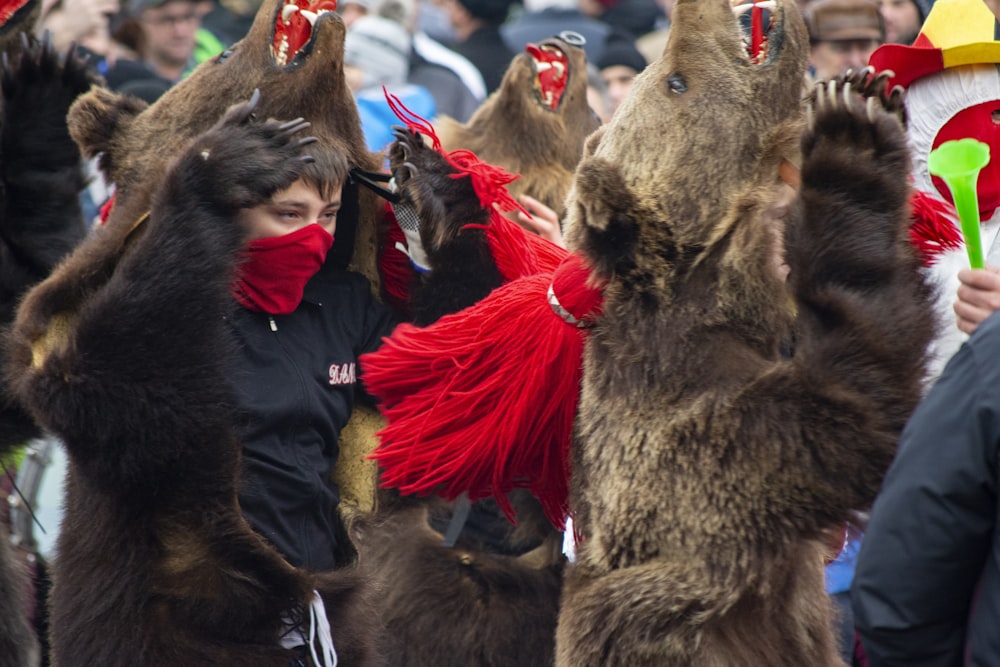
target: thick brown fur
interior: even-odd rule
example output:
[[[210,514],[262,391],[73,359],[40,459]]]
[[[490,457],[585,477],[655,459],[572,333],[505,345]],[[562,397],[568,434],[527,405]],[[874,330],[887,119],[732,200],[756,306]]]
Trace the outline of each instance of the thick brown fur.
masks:
[[[247,525],[236,503],[240,458],[228,366],[231,341],[223,321],[233,304],[229,291],[243,232],[234,221],[236,210],[261,203],[302,173],[298,133],[268,118],[308,117],[321,144],[343,152],[354,165],[373,167],[342,71],[344,23],[332,12],[316,21],[310,57],[284,70],[274,65],[268,51],[279,2],[265,2],[249,35],[219,59],[205,64],[151,107],[98,89],[78,100],[69,113],[72,133],[88,155],[102,154],[101,165],[117,188],[116,203],[106,226],[97,231],[24,300],[8,342],[11,354],[6,372],[14,392],[41,426],[62,438],[70,458],[63,523],[58,540],[51,601],[53,662],[57,665],[288,665],[291,654],[278,646],[285,616],[300,614],[316,588],[324,596],[341,665],[375,665],[378,620],[368,605],[367,579],[354,567],[319,576],[293,568]],[[373,216],[362,212],[353,243],[347,240],[359,196],[345,191],[345,230],[337,234],[357,261],[374,260]],[[260,90],[257,107],[244,103]]]
[[[107,180],[116,186],[116,200],[109,219],[38,289],[32,293],[22,311],[22,333],[30,342],[45,339],[54,317],[72,320],[74,312],[112,274],[136,222],[149,210],[151,198],[170,162],[199,134],[213,125],[229,105],[248,99],[258,89],[262,97],[256,113],[262,118],[302,115],[313,124],[311,132],[325,143],[345,153],[352,164],[370,170],[378,167],[377,159],[365,146],[356,109],[342,72],[344,24],[333,12],[316,21],[311,55],[301,63],[284,68],[276,66],[270,54],[271,34],[281,3],[272,0],[262,6],[248,35],[216,59],[206,62],[149,107],[140,100],[97,89],[79,99],[69,112],[70,132],[88,158],[100,156],[100,166]],[[357,191],[352,185],[344,194],[344,206],[333,261],[364,273],[377,289],[375,216],[379,208],[372,194]]]
[[[679,0],[666,53],[636,80],[630,98],[589,146],[569,199],[568,239],[607,284],[603,314],[588,336],[573,455],[572,505],[581,534],[577,564],[567,573],[557,635],[557,664],[564,667],[625,666],[842,665],[833,640],[831,610],[823,589],[821,532],[872,501],[906,418],[919,399],[925,348],[932,334],[929,294],[908,241],[908,154],[899,121],[838,84],[813,102],[812,122],[801,135],[801,88],[808,37],[793,2],[779,3],[767,61],[750,64],[726,0]],[[796,160],[801,136],[801,190],[788,211],[784,257],[792,270],[786,284],[776,270],[777,240],[774,217],[782,159]],[[779,355],[779,345],[794,331],[794,356]]]
[[[417,325],[428,325],[444,315],[469,306],[483,298],[502,283],[503,279],[490,252],[483,227],[490,222],[490,212],[481,206],[468,177],[452,178],[458,172],[442,155],[424,143],[421,137],[412,131],[396,130],[397,139],[389,148],[390,167],[404,204],[412,207],[420,219],[421,242],[427,254],[430,271],[417,276],[411,291],[409,308]]]
[[[462,124],[444,116],[435,123],[438,135],[446,150],[469,149],[484,161],[501,166],[521,177],[508,186],[512,195],[528,194],[562,215],[574,169],[581,158],[586,137],[601,124],[586,99],[587,80],[585,51],[558,38],[552,38],[538,44],[559,49],[568,57],[568,81],[559,107],[555,111],[542,103],[539,91],[538,73],[533,58],[526,52],[517,55],[508,67],[499,89],[486,100],[467,123]]]
[[[393,491],[382,491],[378,513],[355,518],[351,530],[364,570],[372,573],[384,594],[380,599],[380,613],[387,627],[389,661],[392,665],[414,667],[519,665],[545,667],[554,660],[554,636],[562,578],[561,536],[545,519],[536,500],[524,491],[510,494],[519,521],[517,530],[504,518],[492,501],[475,503],[455,547],[445,547],[443,535],[431,525],[448,526],[449,505],[438,499],[401,497]],[[477,302],[503,281],[491,255],[483,229],[465,225],[487,225],[491,211],[483,209],[468,177],[452,178],[457,169],[413,131],[399,130],[390,151],[390,165],[403,205],[412,207],[420,219],[420,235],[431,269],[413,289],[410,305],[416,323],[424,325]]]
[[[316,577],[290,567],[244,520],[236,502],[240,449],[235,433],[231,390],[225,374],[229,348],[224,319],[232,305],[228,290],[244,232],[235,221],[237,209],[253,206],[294,180],[302,169],[298,139],[279,122],[248,122],[250,105],[240,105],[178,159],[154,197],[151,217],[108,281],[80,310],[66,349],[50,354],[29,372],[14,377],[15,389],[43,426],[63,439],[71,458],[63,524],[58,540],[51,605],[53,664],[148,665],[289,664],[290,654],[277,646],[284,615],[297,612],[316,587],[345,625],[333,627],[335,640],[346,664],[370,664],[375,617],[358,608],[358,574],[349,570]],[[362,615],[344,619],[348,610]]]
[[[381,610],[386,626],[388,663],[396,667],[546,667],[552,665],[562,563],[535,568],[516,558],[442,545],[443,536],[429,527],[427,503],[409,504],[405,501],[374,516],[362,517],[352,523],[352,535],[359,551],[361,566],[374,573],[382,589]]]
[[[20,558],[10,542],[7,526],[0,524],[0,667],[32,667],[39,664],[39,644],[29,623],[27,598],[30,589],[28,573],[24,561]]]
[[[94,79],[81,60],[56,53],[51,44],[28,37],[42,3],[28,0],[0,25],[0,51],[4,55],[0,71],[0,236],[0,327],[9,327],[20,299],[27,289],[42,279],[86,234],[79,198],[84,182],[80,152],[69,135],[65,119],[66,111],[77,96],[89,89]],[[33,586],[24,561],[29,554],[26,549],[12,550],[5,511],[0,522],[0,664],[21,667],[39,664],[40,645],[29,623],[30,607],[44,604],[40,586]],[[5,386],[0,393],[0,460],[11,462],[10,451],[40,433],[31,416],[9,397]]]

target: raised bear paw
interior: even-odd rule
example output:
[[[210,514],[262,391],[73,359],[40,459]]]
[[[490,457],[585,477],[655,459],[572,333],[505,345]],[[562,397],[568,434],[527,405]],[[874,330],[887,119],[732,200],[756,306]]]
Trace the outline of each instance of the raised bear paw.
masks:
[[[393,131],[396,139],[389,149],[389,161],[393,179],[402,200],[414,207],[420,220],[421,236],[425,249],[431,253],[438,251],[455,239],[467,224],[487,224],[490,212],[482,208],[469,178],[453,178],[458,171],[446,157],[425,142],[419,132],[394,126]]]
[[[855,74],[849,73],[845,76],[816,85],[808,96],[806,114],[807,127],[802,142],[804,165],[813,164],[834,172],[844,168],[843,177],[864,180],[871,175],[880,174],[892,179],[908,171],[909,158],[904,132],[898,110],[901,105],[901,93],[897,90],[885,95],[885,74],[873,75],[869,67]],[[841,175],[832,173],[827,177]]]
[[[905,127],[906,123],[905,90],[902,86],[896,85],[890,89],[888,85],[889,80],[894,76],[894,72],[890,70],[877,71],[869,66],[857,70],[848,69],[840,76],[834,79],[839,86],[850,86],[852,90],[867,100],[872,100],[880,105],[889,113],[896,116]]]
[[[231,106],[217,124],[195,139],[174,170],[182,176],[189,196],[199,197],[228,211],[253,207],[268,200],[276,192],[287,187],[300,177],[305,164],[313,161],[313,157],[302,152],[303,147],[316,141],[316,137],[299,135],[310,124],[301,118],[290,121],[257,120],[254,114],[260,95],[256,90],[249,102]]]
[[[884,106],[885,97],[879,91],[883,84],[866,72],[856,77],[847,76],[815,86],[808,100],[806,129],[802,138],[801,200],[805,209],[786,232],[786,256],[794,274],[804,282],[833,280],[842,285],[870,285],[891,275],[904,264],[908,266],[912,258],[907,232],[909,226],[910,158],[904,131],[899,119]],[[866,90],[875,94],[863,95]]]
[[[59,55],[48,36],[40,40],[22,33],[20,49],[4,52],[1,60],[0,88],[3,98],[3,111],[7,119],[23,118],[25,123],[40,124],[48,119],[38,117],[49,112],[58,125],[65,125],[66,110],[73,101],[97,82],[96,76],[92,73],[85,60],[75,55],[74,50],[65,55]]]

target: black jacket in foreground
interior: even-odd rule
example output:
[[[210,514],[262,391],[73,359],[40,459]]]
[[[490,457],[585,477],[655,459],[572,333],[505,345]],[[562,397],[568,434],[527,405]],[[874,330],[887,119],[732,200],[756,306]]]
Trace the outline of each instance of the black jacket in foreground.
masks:
[[[997,523],[998,449],[1000,445],[1000,315],[992,315],[950,361],[940,378],[913,414],[902,435],[899,450],[876,501],[860,554],[852,590],[855,621],[871,667],[905,666],[910,667],[987,666],[1000,665],[1000,575]]]
[[[241,509],[255,530],[268,539],[290,563],[316,572],[334,568],[335,509],[340,497],[329,476],[338,457],[340,432],[349,419],[355,400],[358,355],[377,349],[382,337],[391,332],[394,323],[388,309],[372,298],[368,281],[358,274],[325,268],[307,284],[302,304],[290,315],[271,315],[239,308],[231,320],[238,346],[233,380],[244,417],[241,423],[244,469],[239,499]]]

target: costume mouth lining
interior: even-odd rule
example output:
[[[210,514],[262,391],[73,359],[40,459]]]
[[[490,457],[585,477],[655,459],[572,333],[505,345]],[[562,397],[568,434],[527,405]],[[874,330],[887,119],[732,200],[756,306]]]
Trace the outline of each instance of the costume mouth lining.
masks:
[[[275,21],[272,54],[275,64],[280,67],[284,67],[291,63],[300,55],[308,52],[307,47],[312,39],[313,27],[320,16],[336,10],[337,5],[336,0],[288,0],[280,9]]]
[[[7,28],[8,24],[15,15],[29,4],[29,0],[16,0],[13,2],[4,2],[2,7],[0,7],[0,27]]]
[[[567,55],[560,49],[548,42],[540,45],[528,44],[525,50],[534,62],[535,70],[539,86],[538,93],[541,103],[553,111],[557,111],[567,86],[569,73],[569,60]]]
[[[776,54],[777,48],[780,44],[780,30],[776,29],[776,13],[777,3],[773,0],[738,4],[734,4],[733,11],[739,20],[744,46],[751,63],[755,65],[761,65],[771,61]]]

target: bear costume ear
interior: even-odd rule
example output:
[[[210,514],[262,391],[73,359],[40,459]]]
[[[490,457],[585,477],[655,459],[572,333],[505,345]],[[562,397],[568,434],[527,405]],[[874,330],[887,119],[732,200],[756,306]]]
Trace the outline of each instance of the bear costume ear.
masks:
[[[147,108],[148,104],[144,101],[134,97],[118,94],[103,88],[94,88],[78,98],[69,109],[67,120],[70,134],[85,157],[92,158],[103,153],[102,167],[108,167],[104,162],[110,160],[114,137],[126,136],[130,125],[138,114]]]
[[[605,159],[589,157],[583,160],[577,168],[574,185],[575,195],[572,202],[583,219],[579,221],[588,227],[606,231],[613,221],[624,216],[633,209],[633,196],[617,166]]]
[[[633,258],[639,234],[639,227],[635,220],[636,204],[634,196],[627,187],[620,169],[614,164],[603,158],[591,157],[584,159],[577,168],[572,189],[568,196],[565,236],[569,247],[585,254],[591,267],[597,275],[607,277],[616,271],[621,262]]]
[[[605,132],[606,125],[602,125],[589,135],[585,141],[584,148],[584,157],[592,156],[596,151]]]

